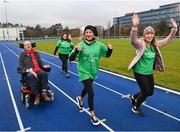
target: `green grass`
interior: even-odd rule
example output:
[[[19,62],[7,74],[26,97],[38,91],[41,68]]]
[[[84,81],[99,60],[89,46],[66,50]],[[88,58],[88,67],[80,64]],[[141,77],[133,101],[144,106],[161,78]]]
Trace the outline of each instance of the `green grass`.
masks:
[[[180,74],[177,73],[180,73],[180,40],[176,39],[171,42],[168,46],[162,47],[160,49],[164,60],[165,66],[165,72],[159,72],[155,71],[154,73],[155,83],[158,85],[170,88],[175,90],[180,91]],[[100,62],[101,69],[105,69],[116,73],[134,78],[131,70],[128,71],[127,68],[128,66],[135,54],[135,50],[131,45],[129,39],[105,39],[100,41],[106,44],[111,43],[113,46],[113,53],[111,57],[109,58],[102,58]],[[55,41],[50,41],[48,42],[37,42],[37,46],[38,50],[44,51],[48,53],[53,54],[55,47]],[[79,42],[75,41],[74,44],[75,45]]]

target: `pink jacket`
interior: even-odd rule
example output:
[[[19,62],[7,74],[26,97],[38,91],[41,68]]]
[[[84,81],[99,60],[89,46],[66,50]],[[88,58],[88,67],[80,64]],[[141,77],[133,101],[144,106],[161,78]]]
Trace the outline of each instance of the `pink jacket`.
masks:
[[[132,27],[131,34],[131,44],[135,47],[136,51],[136,55],[133,59],[128,67],[128,69],[131,69],[139,60],[143,54],[145,50],[146,46],[146,42],[144,40],[140,39],[137,38],[137,29],[136,27]],[[156,43],[155,52],[156,50],[156,57],[154,67],[154,69],[160,71],[164,71],[164,64],[163,59],[161,55],[160,51],[158,47],[160,47],[168,44],[172,40],[175,35],[177,31],[177,29],[173,28],[172,28],[170,33],[166,38],[162,40],[158,40]]]

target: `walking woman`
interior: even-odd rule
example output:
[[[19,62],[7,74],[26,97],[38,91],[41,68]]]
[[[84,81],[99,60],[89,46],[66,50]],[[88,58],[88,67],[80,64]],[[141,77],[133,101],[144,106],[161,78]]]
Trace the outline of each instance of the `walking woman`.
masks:
[[[85,27],[84,32],[84,40],[77,45],[71,53],[69,57],[70,62],[71,61],[75,60],[76,56],[78,57],[79,61],[78,68],[79,80],[83,82],[84,87],[82,91],[80,96],[76,97],[76,99],[78,103],[78,106],[81,110],[83,106],[83,99],[86,94],[88,94],[88,103],[90,111],[90,119],[94,126],[99,124],[99,122],[95,116],[94,107],[94,99],[93,82],[96,78],[97,73],[99,68],[99,60],[101,56],[108,57],[110,57],[112,52],[112,45],[109,44],[107,47],[102,43],[96,40],[97,35],[98,36],[97,32],[96,27],[92,26],[93,25],[89,25]]]
[[[58,52],[59,58],[62,62],[62,73],[63,73],[67,76],[65,77],[69,77],[68,70],[67,61],[68,63],[68,57],[71,51],[74,47],[73,44],[69,38],[67,33],[63,33],[61,36],[61,39],[56,43],[56,47],[54,51],[54,55],[56,55],[57,50],[59,49],[59,54]]]
[[[137,82],[140,89],[140,92],[137,93],[133,95],[130,95],[130,99],[133,107],[132,106],[132,111],[135,113],[141,115],[139,116],[144,116],[144,114],[141,110],[140,108],[141,104],[145,101],[147,97],[153,95],[154,89],[154,85],[153,70],[157,70],[163,72],[164,70],[164,66],[162,57],[160,51],[158,47],[160,47],[168,44],[172,40],[175,35],[177,31],[177,25],[175,21],[176,20],[172,20],[172,28],[170,33],[165,39],[161,40],[157,40],[155,37],[155,33],[154,29],[150,26],[146,27],[144,30],[143,34],[143,38],[139,39],[137,37],[137,32],[140,19],[137,15],[138,14],[134,14],[132,17],[132,22],[133,26],[131,32],[131,42],[134,47],[136,50],[136,55],[130,64],[128,68],[133,70],[135,78]]]

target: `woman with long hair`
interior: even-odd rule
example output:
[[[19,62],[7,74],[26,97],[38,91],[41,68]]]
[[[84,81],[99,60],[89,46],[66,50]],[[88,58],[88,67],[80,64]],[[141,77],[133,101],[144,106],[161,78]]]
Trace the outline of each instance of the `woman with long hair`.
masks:
[[[55,51],[54,49],[54,54],[55,56],[57,51],[59,48],[59,52],[58,54],[60,61],[61,59],[62,65],[62,73],[66,75],[66,77],[69,77],[68,71],[68,67],[67,63],[68,61],[68,57],[71,51],[74,47],[73,44],[68,36],[70,36],[66,33],[62,33],[61,38],[58,42],[57,40]]]
[[[155,32],[153,28],[154,27],[149,26],[145,28],[143,34],[143,38],[139,39],[137,37],[137,32],[140,19],[136,13],[132,17],[132,24],[133,24],[131,32],[131,43],[134,47],[136,50],[136,55],[130,64],[128,68],[128,69],[132,69],[136,80],[139,86],[140,90],[141,91],[133,95],[130,95],[130,99],[132,104],[132,111],[137,114],[144,116],[144,114],[141,110],[140,108],[141,104],[145,101],[147,97],[153,95],[154,89],[154,85],[153,70],[164,71],[164,65],[162,57],[160,52],[159,47],[166,45],[171,42],[177,31],[177,25],[175,21],[176,20],[172,20],[172,28],[170,33],[165,39],[161,40],[157,40],[155,37]]]

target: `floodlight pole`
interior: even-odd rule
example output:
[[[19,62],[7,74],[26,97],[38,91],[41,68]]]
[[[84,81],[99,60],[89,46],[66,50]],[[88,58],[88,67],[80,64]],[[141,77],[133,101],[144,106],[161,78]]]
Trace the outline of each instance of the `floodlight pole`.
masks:
[[[7,4],[6,6],[7,1],[5,0],[4,0],[5,6],[5,16],[6,20],[7,32],[7,38],[9,41],[9,30],[8,23],[7,10]]]

